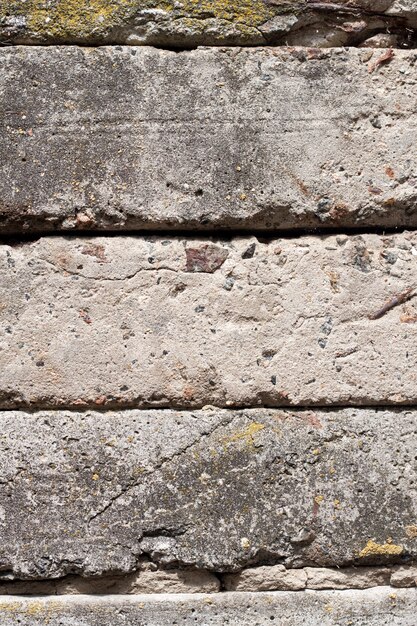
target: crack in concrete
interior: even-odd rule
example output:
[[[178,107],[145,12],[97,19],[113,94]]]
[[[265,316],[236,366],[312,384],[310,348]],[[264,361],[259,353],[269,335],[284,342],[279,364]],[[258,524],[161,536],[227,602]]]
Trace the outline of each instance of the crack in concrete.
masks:
[[[219,242],[228,242],[240,237],[250,238],[254,236],[266,244],[276,243],[278,239],[285,240],[292,239],[297,240],[309,236],[324,238],[330,235],[346,235],[350,237],[357,235],[378,235],[385,236],[417,233],[417,227],[401,225],[383,227],[375,225],[356,227],[323,226],[302,228],[297,227],[284,230],[259,228],[252,226],[245,228],[232,228],[228,227],[208,228],[192,226],[189,230],[172,227],[166,227],[147,229],[108,229],[104,230],[94,229],[52,231],[48,230],[25,233],[19,232],[4,234],[0,233],[0,245],[8,245],[12,248],[18,248],[26,244],[35,244],[44,238],[55,239],[77,239],[82,240],[97,237],[102,238],[135,237],[163,239],[169,237],[176,240],[184,239],[194,241],[198,239],[208,240],[212,238]],[[392,209],[402,208],[403,201],[401,199]]]
[[[171,462],[176,458],[181,456],[205,438],[209,437],[215,433],[215,431],[225,426],[231,425],[238,416],[234,413],[227,419],[215,424],[214,427],[205,432],[199,433],[196,438],[196,439],[171,456],[163,459],[149,470],[144,471],[141,475],[141,479],[149,476],[158,471],[163,469],[167,464]],[[105,505],[87,519],[87,524],[88,526],[96,519],[103,514],[121,497],[139,485],[139,479],[135,478],[120,489],[118,493],[111,497]],[[152,536],[148,533],[151,531],[145,531],[142,536],[142,538]],[[163,536],[174,536],[171,531],[170,534]]]
[[[58,266],[50,261],[40,256],[39,260],[52,267],[55,272],[64,276],[67,274],[83,278],[94,281],[123,281],[132,279],[142,272],[153,271],[153,272],[164,271],[168,271],[173,273],[177,273],[181,271],[165,266],[158,266],[147,268],[142,267],[127,275],[122,277],[91,276],[88,276],[79,272],[76,272],[63,267]]]

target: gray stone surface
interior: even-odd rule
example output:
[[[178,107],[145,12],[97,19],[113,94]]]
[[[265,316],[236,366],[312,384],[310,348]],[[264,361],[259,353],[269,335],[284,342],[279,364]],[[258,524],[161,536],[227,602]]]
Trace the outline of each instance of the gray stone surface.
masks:
[[[189,412],[165,410],[106,412],[47,411],[31,413],[8,411],[0,414],[0,547],[1,579],[50,579],[78,573],[87,577],[131,573],[142,568],[141,559],[147,557],[159,567],[195,567],[228,574],[250,565],[281,564],[287,567],[402,564],[417,556],[417,544],[410,531],[414,527],[417,515],[415,448],[417,412],[355,409],[319,411],[291,411],[260,409],[240,411],[208,410]]]
[[[0,614],[3,626],[116,626],[172,626],[176,624],[187,626],[223,626],[228,623],[237,626],[265,626],[275,622],[281,626],[399,626],[415,626],[416,590],[399,590],[394,593],[388,586],[377,590],[334,592],[280,592],[259,594],[241,593],[231,593],[191,596],[187,595],[139,596],[111,596],[96,598],[83,596],[41,599],[1,599]]]
[[[100,44],[104,42],[177,46],[228,44],[254,45],[263,43],[278,44],[298,44],[311,46],[358,45],[378,34],[390,34],[392,45],[415,46],[415,34],[412,30],[417,28],[417,0],[335,0],[331,2],[316,0],[186,0],[179,2],[172,0],[55,0],[0,0],[0,43],[79,43]]]
[[[0,407],[155,407],[200,408],[208,404],[225,407],[354,404],[414,404],[417,400],[417,295],[377,319],[371,319],[387,302],[417,286],[417,233],[389,236],[372,235],[313,237],[259,241],[254,237],[228,240],[122,237],[68,239],[59,237],[42,238],[37,242],[0,246]]]
[[[415,52],[399,50],[267,48],[263,49],[210,48],[178,53],[149,48],[81,48],[73,47],[7,47],[0,50],[0,107],[2,111],[0,198],[0,232],[66,229],[211,229],[216,228],[271,229],[417,225],[417,176],[413,154],[417,141]]]

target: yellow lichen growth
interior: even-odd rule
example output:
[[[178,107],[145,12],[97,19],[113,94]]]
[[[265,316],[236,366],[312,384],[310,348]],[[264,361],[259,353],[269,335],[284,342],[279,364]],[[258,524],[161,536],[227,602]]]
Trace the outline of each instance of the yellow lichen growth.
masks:
[[[144,17],[152,22],[152,11],[166,12],[168,19],[173,12],[173,19],[192,20],[191,28],[198,31],[201,26],[204,30],[204,20],[213,19],[236,24],[242,34],[253,35],[253,30],[276,15],[296,10],[303,4],[298,0],[277,0],[270,6],[263,0],[183,0],[179,3],[174,0],[25,0],[0,0],[0,16],[13,16],[26,18],[26,30],[41,39],[45,37],[60,40],[83,41],[92,36],[99,36],[108,33],[110,29],[122,23],[127,19],[143,11],[151,11]]]
[[[0,602],[0,612],[9,613],[17,613],[21,611],[22,605],[20,602],[11,602],[5,601],[7,602]]]
[[[214,18],[222,20],[244,24],[255,27],[270,19],[276,14],[277,10],[272,7],[268,8],[264,0],[182,0],[180,12],[190,17],[199,18]],[[166,10],[174,10],[178,4],[170,0],[161,0],[157,3],[158,7]],[[288,5],[288,2],[282,2],[283,5]]]
[[[405,531],[406,529],[406,536],[412,539],[417,538],[417,525],[407,525]]]
[[[46,625],[49,623],[53,613],[56,613],[61,607],[61,603],[57,602],[52,602],[32,601],[26,604],[25,602],[9,601],[0,602],[0,612],[11,614],[16,616],[23,615],[30,617],[42,617],[42,623]]]
[[[392,543],[388,542],[384,544],[379,544],[372,540],[369,540],[364,548],[360,552],[358,557],[362,558],[378,556],[396,556],[401,555],[403,551],[403,547]]]
[[[28,0],[24,3],[13,0],[0,0],[0,16],[6,12],[10,15],[23,16],[27,18],[27,29],[36,34],[60,38],[69,37],[80,39],[96,32],[102,32],[117,24],[118,20],[125,15],[125,11],[138,3],[133,0],[76,0],[56,0],[52,3],[44,0]]]
[[[319,495],[314,498],[314,500],[315,502],[320,505],[324,500],[324,496],[323,495]]]
[[[113,23],[123,9],[132,4],[130,0],[118,0],[118,3],[113,0],[90,0],[90,2],[80,2],[80,0],[62,0],[56,4],[55,10],[52,14],[48,7],[32,12],[32,18],[29,27],[35,31],[41,28],[45,28],[45,19],[51,18],[54,26],[57,30],[57,34],[65,32],[74,36],[88,34],[96,29]],[[38,1],[37,4],[46,4]]]
[[[257,433],[265,428],[265,425],[257,422],[253,422],[243,430],[228,437],[223,442],[227,445],[242,440],[244,441],[246,445],[250,448],[254,448],[254,437]]]
[[[247,550],[250,548],[251,544],[248,538],[244,537],[241,540],[241,547],[246,550]]]
[[[45,605],[42,603],[38,601],[29,603],[26,610],[26,614],[32,616],[38,615],[44,612],[45,610]]]

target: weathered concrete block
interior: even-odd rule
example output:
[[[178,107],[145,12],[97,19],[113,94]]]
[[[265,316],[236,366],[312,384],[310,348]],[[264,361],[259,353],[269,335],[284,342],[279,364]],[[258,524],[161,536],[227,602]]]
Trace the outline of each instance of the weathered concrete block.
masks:
[[[1,513],[0,536],[0,566],[2,579],[50,579],[77,573],[87,577],[132,572],[142,568],[141,560],[145,555],[160,567],[189,567],[229,573],[250,565],[279,564],[287,567],[360,565],[405,563],[417,555],[417,545],[410,532],[417,520],[415,448],[417,411],[357,410],[297,411],[254,409],[245,411],[209,410],[190,412],[163,411],[85,412],[57,411],[29,413],[11,411],[0,414],[0,491]]]
[[[413,46],[414,40],[412,29],[417,28],[417,5],[415,0],[336,0],[330,3],[317,0],[225,0],[136,0],[52,0],[45,2],[41,0],[0,0],[0,43],[80,43],[99,44],[104,42],[180,46],[193,46],[201,44],[240,44],[285,43],[322,46],[341,45],[356,45],[380,34],[389,34],[391,45]]]
[[[1,408],[73,406],[140,407],[266,406],[356,404],[411,404],[417,402],[417,305],[411,289],[417,286],[417,233],[382,237],[378,235],[310,237],[259,242],[255,237],[223,241],[117,237],[75,239],[45,238],[33,243],[0,247],[0,402]],[[371,319],[394,297],[405,300],[378,319]]]
[[[389,585],[391,572],[389,568],[347,568],[341,569],[319,568],[311,568],[307,567],[305,570],[307,579],[306,584],[308,588],[320,590],[325,589],[364,589],[378,586]]]
[[[401,567],[395,568],[391,576],[390,583],[393,587],[417,587],[417,566],[413,567]]]
[[[355,591],[337,591],[281,592],[257,594],[245,593],[225,593],[214,595],[175,595],[111,596],[96,598],[82,596],[30,599],[26,598],[12,599],[2,598],[0,606],[2,626],[55,626],[126,626],[170,626],[174,623],[180,623],[186,626],[204,625],[221,626],[228,623],[238,626],[269,626],[273,620],[281,626],[297,626],[308,623],[308,626],[331,626],[350,623],[356,626],[380,626],[385,623],[394,626],[415,626],[415,609],[417,598],[417,591],[412,589],[393,592],[391,588],[386,587],[377,590]]]
[[[137,571],[123,576],[102,576],[95,578],[89,578],[71,575],[56,579],[34,580],[0,580],[0,596],[5,595],[57,595],[80,594],[98,595],[109,594],[133,594],[186,593],[212,593],[220,591],[220,579],[213,574],[204,570],[182,569],[160,569],[153,563],[144,563],[140,559],[137,565]]]
[[[3,130],[0,137],[0,149],[3,159],[0,181],[0,232],[64,229],[211,229],[216,228],[271,229],[417,225],[416,173],[412,155],[417,142],[415,52],[397,50],[393,52],[350,49],[204,49],[180,53],[148,48],[16,48],[0,49],[0,102]]]
[[[231,591],[247,591],[251,592],[274,591],[292,591],[303,590],[307,588],[320,590],[329,589],[363,589],[380,586],[390,585],[391,570],[385,567],[333,568],[314,568],[308,567],[296,569],[288,569],[281,565],[274,566],[252,567],[235,574],[227,574],[223,576],[224,589]],[[400,585],[402,581],[409,583],[415,575],[414,569],[409,567],[399,567],[393,575],[397,587],[416,586],[409,584]]]
[[[288,569],[281,565],[269,566],[254,567],[244,570],[237,574],[226,574],[223,578],[224,588],[229,591],[247,591],[251,592],[274,591],[297,591],[306,589],[307,579],[307,573],[305,569]]]

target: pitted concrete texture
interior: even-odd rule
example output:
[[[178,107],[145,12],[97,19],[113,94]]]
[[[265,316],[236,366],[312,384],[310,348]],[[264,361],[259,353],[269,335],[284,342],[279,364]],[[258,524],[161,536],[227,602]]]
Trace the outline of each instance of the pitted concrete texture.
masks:
[[[415,161],[412,157],[417,140],[415,51],[340,49],[203,49],[178,53],[149,48],[6,47],[0,50],[0,107],[2,111],[0,202],[0,232],[66,229],[275,229],[374,226],[417,226]]]
[[[60,237],[43,238],[36,242],[0,246],[0,407],[153,407],[200,408],[208,404],[223,407],[355,404],[414,404],[417,400],[417,295],[417,233],[386,236],[373,235],[310,237],[258,241],[255,237],[227,240],[121,237],[68,239]],[[396,306],[384,313],[384,306],[398,302]]]
[[[114,596],[95,598],[84,596],[71,596],[64,598],[15,599],[11,600],[3,597],[0,601],[0,613],[3,626],[64,626],[173,626],[180,624],[187,626],[222,626],[229,623],[238,626],[265,626],[275,622],[281,626],[399,626],[415,626],[415,608],[417,600],[417,590],[397,590],[394,594],[389,587],[376,590],[358,591],[340,591],[280,592],[260,594],[242,593],[227,593],[209,596],[202,594],[191,596],[187,594],[155,596],[144,595],[136,597]]]
[[[318,411],[291,411],[260,409],[240,411],[208,410],[189,412],[166,410],[107,412],[47,411],[31,413],[8,411],[0,414],[0,490],[1,516],[0,535],[2,579],[51,579],[77,573],[87,577],[137,572],[133,590],[141,590],[141,576],[148,586],[150,573],[140,562],[145,556],[158,568],[198,568],[220,573],[230,573],[252,565],[276,564],[297,568],[305,566],[404,565],[417,556],[417,546],[414,533],[417,517],[416,479],[417,411],[398,411],[354,409]],[[156,579],[169,585],[169,576],[161,572]],[[179,574],[173,571],[171,581]]]
[[[417,23],[417,0],[322,0],[183,0],[179,2],[171,0],[51,0],[0,0],[0,43],[86,43],[90,44],[117,43],[186,46],[226,44],[253,45],[266,43],[317,46],[370,45],[375,45],[375,37],[386,37],[393,46],[414,46]]]

